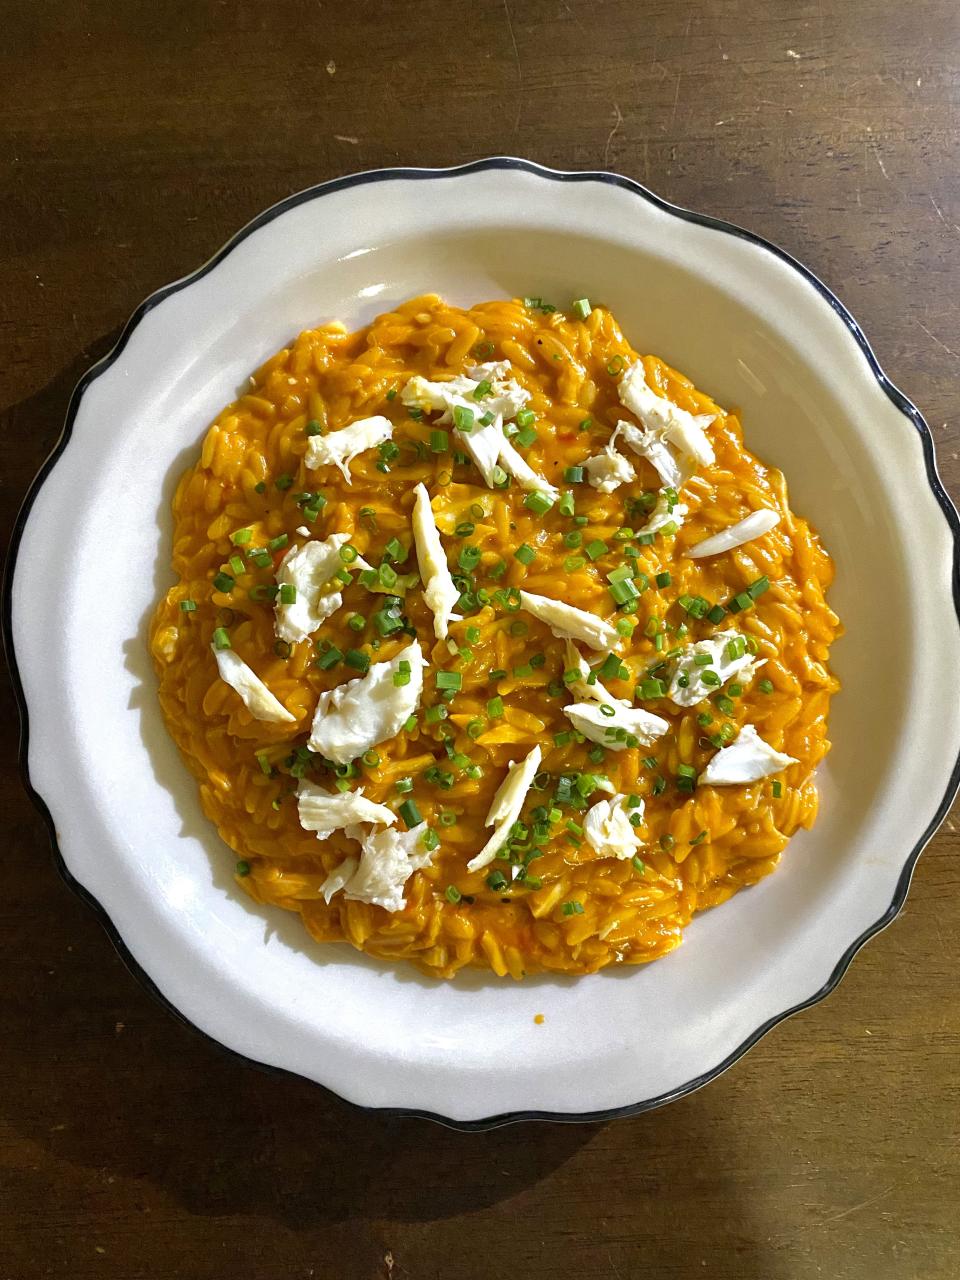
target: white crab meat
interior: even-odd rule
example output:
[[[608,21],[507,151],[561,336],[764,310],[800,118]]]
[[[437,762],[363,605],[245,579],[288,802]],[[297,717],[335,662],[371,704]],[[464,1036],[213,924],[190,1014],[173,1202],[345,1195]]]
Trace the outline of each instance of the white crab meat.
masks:
[[[275,696],[250,667],[231,649],[218,649],[212,643],[211,648],[214,654],[221,679],[236,691],[254,718],[265,722],[282,723],[294,722],[296,718]]]
[[[350,762],[374,746],[396,735],[406,721],[417,709],[422,691],[424,659],[418,640],[414,640],[389,661],[375,664],[360,678],[346,682],[320,695],[308,744],[310,749],[339,764]],[[398,684],[393,679],[402,673],[410,676],[407,682]]]
[[[780,521],[780,514],[769,508],[763,508],[752,512],[738,522],[699,542],[687,549],[685,554],[691,558],[701,558],[713,556],[739,547],[772,530]]]
[[[604,493],[614,492],[619,486],[635,479],[636,474],[631,462],[615,449],[617,441],[622,432],[623,423],[619,423],[612,434],[608,443],[600,453],[586,459],[583,465],[591,486]]]
[[[541,747],[537,744],[523,761],[509,764],[507,775],[494,796],[484,824],[495,827],[494,833],[476,856],[468,862],[467,869],[472,872],[481,869],[489,864],[507,841],[512,827],[518,821],[527,795],[541,763],[542,755]]]
[[[619,637],[615,627],[592,613],[568,604],[562,601],[521,590],[520,595],[521,606],[529,613],[545,623],[557,638],[581,641],[598,650],[611,649],[618,643]]]
[[[448,636],[449,623],[459,617],[453,611],[461,593],[453,582],[433,513],[430,499],[424,484],[416,485],[413,513],[413,527],[419,570],[424,586],[423,596],[434,617],[434,631],[437,639],[444,639]]]
[[[753,725],[746,724],[742,727],[736,741],[722,748],[713,756],[700,776],[699,783],[716,786],[749,784],[776,773],[797,762],[795,758],[777,751],[760,737]]]
[[[319,840],[326,840],[336,830],[341,830],[358,823],[376,823],[389,826],[395,822],[395,815],[390,809],[366,798],[361,787],[354,791],[338,792],[329,792],[313,783],[301,780],[298,790],[298,812],[300,824],[304,829],[315,832]]]
[[[275,630],[278,638],[292,644],[304,640],[317,631],[324,621],[335,613],[342,605],[342,597],[334,575],[344,567],[339,554],[340,550],[350,539],[349,534],[339,533],[322,540],[315,540],[292,546],[281,561],[276,576],[278,586],[292,586],[295,593],[293,602],[283,603],[278,593],[275,608]]]
[[[305,465],[309,470],[331,464],[339,469],[348,485],[352,483],[349,468],[350,462],[361,453],[375,447],[392,437],[393,423],[383,415],[376,415],[358,420],[339,430],[323,435],[314,436],[309,439],[304,458]]]
[[[744,684],[749,682],[764,662],[747,651],[734,657],[734,651],[743,639],[738,631],[726,630],[687,646],[673,661],[670,667],[670,680],[667,695],[678,706],[691,707],[715,693],[735,677]],[[705,683],[703,677],[706,672],[712,672],[720,681]]]
[[[626,735],[636,738],[639,746],[649,746],[670,729],[670,724],[666,720],[640,708],[635,708],[622,701],[601,704],[592,701],[571,704],[563,709],[573,726],[587,738],[611,750],[622,750],[627,748]],[[624,736],[617,736],[620,730],[624,730]]]
[[[632,808],[628,807],[628,797],[620,792],[610,797],[599,800],[589,808],[583,820],[584,837],[592,849],[602,858],[615,858],[629,861],[642,845],[637,829],[630,821],[631,816],[643,817],[644,805],[642,800]]]

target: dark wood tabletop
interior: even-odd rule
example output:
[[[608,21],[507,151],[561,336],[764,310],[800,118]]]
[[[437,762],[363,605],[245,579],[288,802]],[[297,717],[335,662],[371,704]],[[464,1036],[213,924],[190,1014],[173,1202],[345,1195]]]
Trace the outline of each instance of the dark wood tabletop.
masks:
[[[5,538],[27,483],[57,439],[71,388],[146,293],[196,267],[253,214],[294,190],[352,170],[401,164],[436,166],[507,152],[566,169],[610,168],[638,179],[668,199],[740,223],[786,247],[836,289],[866,330],[885,369],[929,418],[946,487],[960,495],[960,7],[952,0],[900,6],[884,0],[447,0],[327,0],[149,0],[8,0],[0,17],[0,255],[0,477]],[[830,999],[776,1029],[720,1080],[660,1112],[606,1124],[523,1125],[475,1135],[361,1113],[307,1082],[262,1073],[230,1058],[165,1012],[126,970],[95,917],[58,877],[44,825],[19,786],[15,698],[3,692],[1,803],[7,833],[0,872],[0,1280],[54,1276],[210,1280],[513,1280],[719,1277],[725,1280],[954,1280],[960,1273],[960,1007],[956,824],[948,821],[922,858],[901,919],[866,948]]]

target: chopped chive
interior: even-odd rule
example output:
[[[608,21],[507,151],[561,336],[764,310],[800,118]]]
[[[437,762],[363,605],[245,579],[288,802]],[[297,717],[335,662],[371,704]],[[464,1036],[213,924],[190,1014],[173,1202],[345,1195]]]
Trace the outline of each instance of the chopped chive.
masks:
[[[445,897],[451,904],[456,905],[460,903],[462,899],[462,895],[455,885],[449,884],[445,891]]]
[[[256,483],[253,490],[259,494],[263,494],[266,490],[266,486],[265,482],[261,481]]]
[[[582,903],[576,900],[572,900],[563,903],[561,909],[564,916],[580,915],[584,914],[584,908]]]
[[[477,384],[472,393],[474,400],[479,401],[490,396],[493,390],[491,382],[486,379],[481,379]]]
[[[326,652],[321,655],[317,661],[318,667],[323,670],[330,670],[344,657],[343,653],[335,646],[331,646]]]
[[[348,619],[347,624],[350,629],[356,632],[362,631],[366,624],[366,620],[365,616],[359,613],[354,613]]]
[[[238,546],[247,545],[251,540],[253,531],[249,528],[243,528],[233,532],[230,536],[231,541]]]
[[[641,700],[649,700],[659,698],[664,696],[666,692],[666,687],[663,681],[655,678],[645,678],[641,683],[639,687]]]
[[[714,697],[714,702],[717,707],[723,714],[730,715],[734,714],[736,707],[734,701],[723,693]]]
[[[466,404],[454,404],[453,409],[453,425],[456,426],[457,430],[467,434],[474,429],[474,412],[471,408],[467,408]]]
[[[230,639],[226,629],[222,627],[217,627],[212,634],[212,641],[216,650],[226,650],[232,648]]]
[[[708,687],[718,687],[722,684],[722,680],[720,676],[717,672],[710,670],[703,670],[700,674],[701,682]]]
[[[666,789],[667,784],[664,776],[658,775],[654,781],[652,789],[652,796],[660,796]]]
[[[581,320],[586,320],[591,313],[592,309],[591,305],[588,299],[586,297],[575,300],[572,304],[572,310],[577,317]]]
[[[415,801],[411,798],[402,802],[398,810],[399,814],[408,828],[411,829],[421,824],[424,821]]]
[[[245,877],[249,875],[251,871],[251,867],[249,862],[245,860],[238,860],[236,864],[235,871],[236,875],[240,877]]]
[[[570,573],[575,572],[584,567],[587,562],[583,556],[571,556],[565,558],[563,565],[565,572]]]
[[[361,651],[353,649],[349,649],[344,656],[344,661],[347,666],[364,673],[369,669],[370,663],[370,657]]]
[[[696,837],[692,838],[689,842],[691,846],[695,846],[703,842],[706,838],[708,834],[706,830],[701,830]]]
[[[712,606],[705,615],[710,622],[717,624],[722,621],[726,614],[724,606],[718,603]]]
[[[746,590],[748,594],[754,601],[769,588],[770,584],[768,576],[764,575],[749,584]]]
[[[232,591],[235,584],[235,580],[231,575],[224,572],[219,572],[214,577],[212,581],[213,588],[222,593],[228,593]]]
[[[420,843],[425,850],[431,851],[437,848],[440,843],[440,839],[436,832],[429,828],[427,828],[420,837]]]
[[[583,482],[584,474],[584,468],[581,466],[570,466],[565,469],[563,474],[564,482],[572,484],[578,484]]]
[[[293,477],[288,473],[283,473],[277,477],[274,483],[277,489],[281,491],[285,491],[292,487],[293,481]]]
[[[753,599],[746,590],[736,595],[725,603],[725,607],[729,612],[734,613],[746,610],[751,608],[753,604]]]
[[[241,576],[245,571],[245,565],[242,557],[238,555],[234,555],[229,558],[229,563],[231,571],[235,577]]]
[[[775,798],[781,798],[782,794],[782,784],[779,780],[775,780],[772,784],[772,793]]]
[[[608,552],[609,549],[606,543],[599,539],[596,539],[588,543],[584,549],[587,556],[591,561],[595,561],[603,555]]]
[[[184,598],[179,603],[180,612],[189,613],[197,610],[197,604],[195,600],[190,598]]]
[[[611,583],[608,588],[609,593],[616,604],[624,605],[633,600],[639,598],[639,592],[631,579],[624,580]]]
[[[286,546],[289,541],[288,535],[284,533],[272,539],[267,544],[267,550],[272,553]]]
[[[660,847],[664,852],[669,852],[674,847],[675,839],[671,834],[667,833],[660,837],[659,841]]]
[[[461,550],[458,556],[458,566],[466,572],[471,572],[479,565],[481,558],[481,551],[479,547],[472,545],[466,545]]]
[[[431,724],[437,723],[447,718],[449,713],[447,707],[443,705],[434,705],[427,708],[424,714],[426,723]]]
[[[672,576],[668,571],[664,571],[655,575],[655,582],[658,587],[666,587],[672,584]]]
[[[623,371],[625,365],[625,361],[622,355],[618,353],[613,356],[606,366],[607,373],[611,376],[615,376]]]
[[[515,558],[523,565],[528,566],[536,559],[536,552],[527,544],[523,542],[513,553]]]
[[[562,494],[558,504],[558,511],[565,516],[574,516],[575,508],[574,497],[572,491],[567,491]]]
[[[765,694],[771,694],[774,690],[774,685],[767,677],[759,681],[757,686],[759,691]]]
[[[354,562],[358,559],[359,553],[357,549],[353,544],[348,542],[339,548],[339,558],[343,564],[349,564]]]
[[[485,880],[487,885],[493,892],[499,892],[507,888],[508,883],[505,877],[501,871],[496,870],[489,873]]]
[[[295,602],[297,597],[297,591],[295,585],[286,583],[280,585],[279,592],[279,599],[281,604],[291,604]]]
[[[433,429],[430,433],[430,448],[432,452],[437,454],[444,453],[449,451],[449,433],[441,429]]]
[[[554,500],[547,494],[539,490],[535,490],[527,494],[524,500],[524,505],[538,515],[544,515],[554,504]]]
[[[437,671],[435,677],[435,687],[439,690],[443,689],[448,690],[460,691],[462,684],[462,676],[460,672],[442,671]]]

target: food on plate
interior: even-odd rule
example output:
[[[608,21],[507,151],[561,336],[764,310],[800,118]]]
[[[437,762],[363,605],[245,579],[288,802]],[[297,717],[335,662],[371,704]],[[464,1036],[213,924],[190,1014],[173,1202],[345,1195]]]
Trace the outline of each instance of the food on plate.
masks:
[[[828,703],[838,684],[827,663],[840,623],[825,600],[833,565],[813,529],[789,507],[784,476],[746,450],[739,421],[658,357],[634,352],[610,312],[581,298],[563,311],[538,298],[486,302],[464,310],[429,295],[410,300],[354,333],[335,322],[307,331],[261,366],[242,395],[219,414],[174,496],[173,567],[177,580],[158,605],[150,634],[165,721],[199,784],[202,806],[236,856],[237,881],[256,901],[298,912],[310,933],[445,978],[470,965],[518,978],[540,971],[576,974],[658,958],[678,945],[690,917],[771,873],[792,834],[816,818],[815,768],[826,752]]]

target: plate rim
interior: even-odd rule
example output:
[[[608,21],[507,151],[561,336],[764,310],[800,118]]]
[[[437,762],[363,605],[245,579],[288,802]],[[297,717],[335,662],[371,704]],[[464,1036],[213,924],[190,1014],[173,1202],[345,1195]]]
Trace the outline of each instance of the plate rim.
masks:
[[[107,910],[66,865],[49,807],[31,781],[28,763],[30,728],[29,713],[13,642],[12,590],[23,534],[37,495],[71,440],[76,417],[87,389],[119,359],[137,327],[148,313],[168,297],[200,281],[254,231],[300,205],[346,189],[395,180],[439,180],[488,171],[526,172],[545,180],[563,183],[599,182],[621,188],[674,218],[729,234],[775,256],[802,276],[842,321],[882,391],[920,435],[926,479],[946,521],[952,541],[951,591],[955,613],[960,626],[960,517],[938,474],[932,431],[918,408],[886,375],[858,322],[833,291],[809,268],[773,242],[730,221],[671,203],[630,177],[604,170],[556,170],[519,157],[502,155],[442,168],[403,166],[365,170],[320,182],[284,197],[249,220],[199,267],[150,293],[132,312],[112,349],[83,373],[71,394],[60,435],[28,487],[13,524],[0,593],[0,630],[19,717],[18,766],[23,787],[46,825],[56,866],[63,880],[94,913],[127,968],[161,1006],[228,1057],[265,1072],[310,1079],[290,1068],[265,1063],[227,1046],[213,1034],[201,1029],[164,995],[144,967],[132,955]],[[309,1080],[351,1107],[380,1116],[425,1119],[468,1133],[525,1121],[572,1123],[600,1122],[642,1114],[692,1093],[719,1077],[778,1024],[822,1001],[836,989],[858,951],[894,920],[904,906],[918,858],[946,816],[960,788],[960,746],[940,803],[903,863],[890,906],[845,949],[822,986],[805,999],[766,1019],[719,1063],[669,1091],[623,1106],[587,1112],[510,1111],[472,1120],[459,1120],[419,1108],[370,1106],[344,1099],[328,1086]]]

